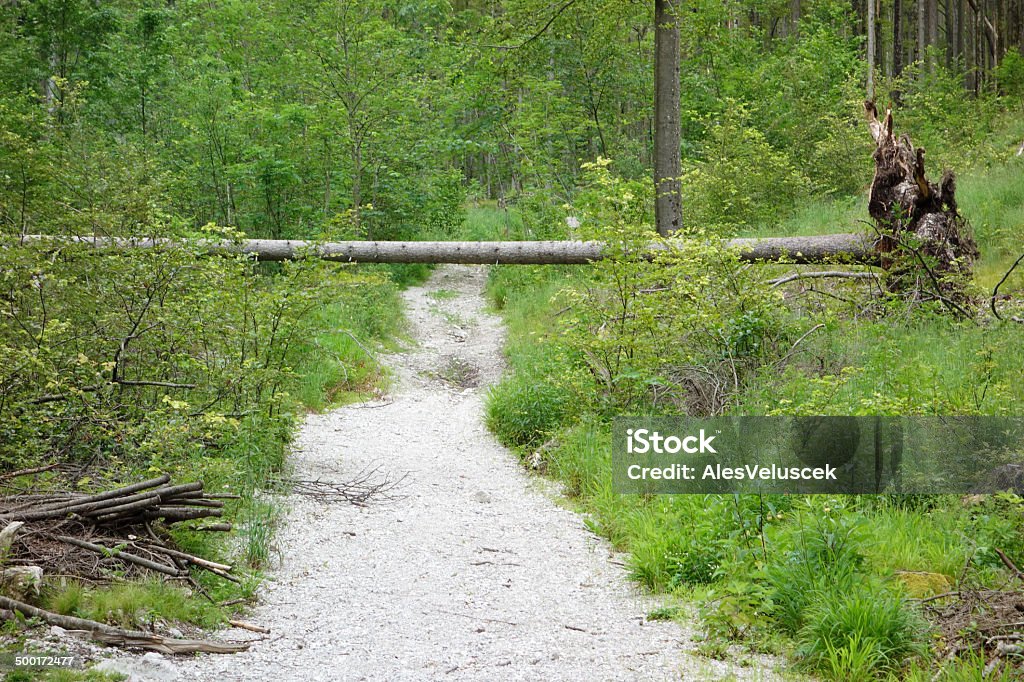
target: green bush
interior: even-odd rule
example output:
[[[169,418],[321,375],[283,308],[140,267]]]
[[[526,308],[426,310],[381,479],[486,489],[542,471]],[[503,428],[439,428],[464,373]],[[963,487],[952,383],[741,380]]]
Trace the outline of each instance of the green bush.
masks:
[[[489,392],[486,409],[486,424],[503,444],[512,447],[528,447],[540,444],[561,422],[568,410],[568,401],[563,391],[539,377],[525,377],[517,375],[503,380]]]
[[[1010,50],[1004,56],[1002,61],[994,71],[995,76],[1001,92],[1006,96],[1024,98],[1024,54],[1019,50]]]
[[[798,201],[808,196],[810,184],[785,153],[772,147],[761,132],[751,123],[749,111],[740,102],[728,102],[723,116],[710,127],[703,151],[703,159],[690,165],[682,174],[683,204],[687,209],[687,229],[703,230],[723,236],[729,236],[743,229],[774,224],[792,210]]]

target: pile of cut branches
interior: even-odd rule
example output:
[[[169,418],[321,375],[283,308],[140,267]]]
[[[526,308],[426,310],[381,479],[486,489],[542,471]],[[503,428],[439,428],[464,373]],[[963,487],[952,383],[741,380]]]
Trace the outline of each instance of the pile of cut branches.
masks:
[[[0,497],[0,591],[0,619],[13,620],[15,613],[83,634],[104,644],[174,653],[206,652],[231,653],[247,649],[247,644],[178,639],[147,632],[120,629],[100,622],[50,612],[22,601],[33,593],[37,595],[46,570],[47,574],[84,579],[94,584],[155,573],[167,580],[184,580],[203,593],[191,573],[192,568],[208,571],[227,580],[239,582],[230,565],[213,561],[179,550],[167,530],[173,524],[221,516],[225,498],[236,496],[205,493],[202,482],[172,485],[169,474],[93,494],[63,491],[15,494]],[[49,466],[3,474],[0,481],[53,469]],[[194,530],[227,531],[232,527],[227,522],[200,525]]]
[[[45,565],[50,572],[102,582],[112,575],[129,576],[143,572],[153,572],[173,578],[189,579],[192,566],[238,583],[238,578],[231,574],[231,566],[188,554],[175,548],[166,529],[172,524],[221,516],[225,498],[233,496],[205,493],[202,482],[171,485],[170,476],[165,474],[155,478],[94,494],[67,492],[50,492],[43,494],[10,495],[0,498],[0,523],[11,529],[13,541],[8,545],[5,564],[9,566]],[[230,524],[217,523],[198,526],[199,530],[230,531]]]

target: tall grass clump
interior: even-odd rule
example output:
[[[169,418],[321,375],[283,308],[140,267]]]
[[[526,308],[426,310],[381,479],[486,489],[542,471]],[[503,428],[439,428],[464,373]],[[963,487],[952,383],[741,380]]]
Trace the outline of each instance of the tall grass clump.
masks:
[[[870,680],[903,667],[909,658],[926,653],[924,642],[927,631],[926,622],[898,595],[875,582],[856,583],[851,589],[829,591],[827,597],[816,601],[808,613],[806,623],[798,633],[799,653],[807,664],[834,680]]]

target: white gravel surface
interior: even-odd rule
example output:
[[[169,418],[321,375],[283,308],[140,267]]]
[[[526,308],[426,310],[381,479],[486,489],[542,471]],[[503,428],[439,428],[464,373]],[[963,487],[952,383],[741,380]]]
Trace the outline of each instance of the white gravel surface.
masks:
[[[261,605],[246,619],[273,629],[247,652],[234,655],[208,655],[177,663],[181,680],[548,680],[765,679],[764,660],[744,668],[694,656],[690,634],[672,622],[648,622],[644,616],[659,604],[635,591],[608,545],[588,531],[578,515],[558,505],[552,486],[526,473],[513,455],[496,443],[481,421],[486,387],[501,377],[503,330],[499,319],[485,310],[482,294],[486,268],[446,265],[425,284],[404,293],[416,347],[384,358],[397,379],[391,396],[380,402],[350,406],[307,418],[292,459],[297,477],[344,481],[369,466],[404,480],[395,500],[362,508],[291,497],[286,525],[275,536],[282,563],[261,590]],[[479,372],[476,387],[454,386],[440,378],[458,365],[466,376]],[[240,629],[217,633],[228,640],[260,637]],[[458,295],[430,296],[442,288]]]

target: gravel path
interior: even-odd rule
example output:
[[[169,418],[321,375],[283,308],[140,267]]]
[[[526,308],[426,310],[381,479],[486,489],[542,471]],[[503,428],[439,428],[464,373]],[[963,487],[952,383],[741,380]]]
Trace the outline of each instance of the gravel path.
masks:
[[[271,628],[273,633],[241,655],[204,657],[179,663],[180,680],[612,680],[763,678],[757,672],[693,656],[689,634],[671,622],[647,622],[644,615],[658,604],[636,593],[608,545],[586,530],[580,517],[556,504],[550,485],[525,473],[514,456],[497,444],[481,423],[485,387],[500,378],[503,330],[499,319],[485,310],[481,294],[487,271],[481,267],[449,266],[438,269],[427,283],[404,293],[417,348],[383,358],[397,378],[393,394],[385,401],[347,407],[307,418],[292,460],[298,477],[346,480],[368,466],[404,478],[399,499],[363,508],[290,497],[288,521],[275,538],[284,562],[261,590],[262,604],[246,619]],[[233,640],[257,637],[244,630],[228,630],[218,635]]]

